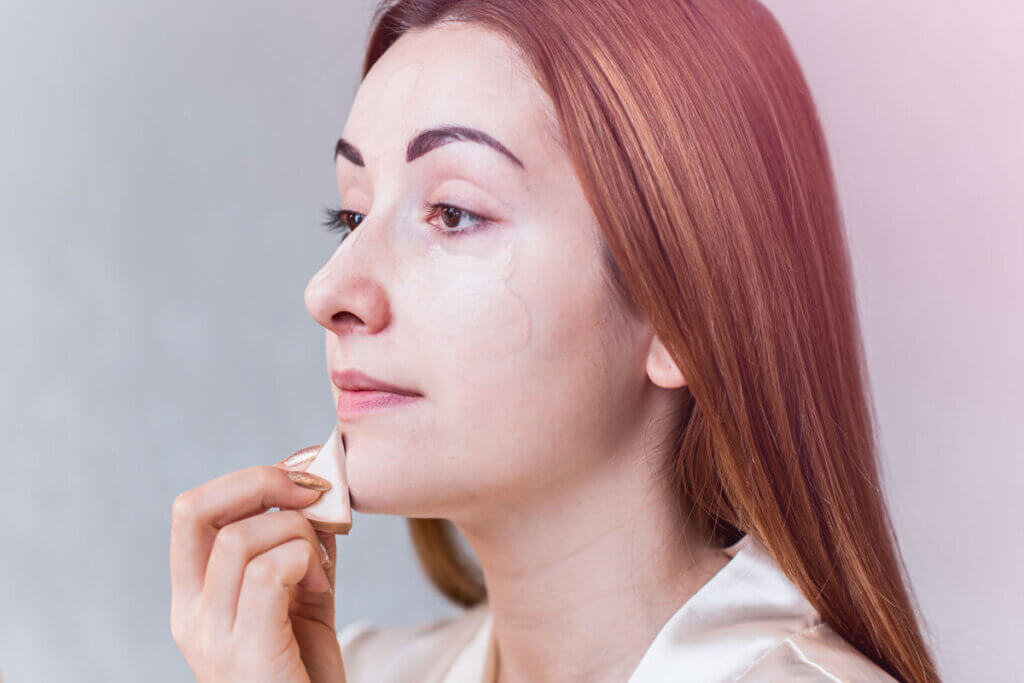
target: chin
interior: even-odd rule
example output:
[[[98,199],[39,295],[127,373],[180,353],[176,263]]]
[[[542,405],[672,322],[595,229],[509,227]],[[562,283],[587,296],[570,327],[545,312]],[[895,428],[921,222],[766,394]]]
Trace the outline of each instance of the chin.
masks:
[[[397,467],[381,467],[374,463],[367,469],[362,468],[356,458],[348,464],[347,473],[351,508],[359,513],[393,515],[411,517],[429,517],[440,516],[443,509],[447,508],[436,481],[423,479],[421,472],[409,472]],[[420,482],[414,485],[409,482]]]

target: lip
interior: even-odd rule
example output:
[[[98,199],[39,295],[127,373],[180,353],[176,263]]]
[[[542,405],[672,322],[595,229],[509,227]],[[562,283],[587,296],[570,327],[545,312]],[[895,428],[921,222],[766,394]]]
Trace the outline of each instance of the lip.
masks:
[[[421,397],[417,395],[406,395],[385,391],[363,390],[340,390],[337,406],[337,415],[339,420],[350,420],[365,413],[408,404],[416,401]]]
[[[330,375],[333,384],[344,392],[386,392],[402,396],[413,397],[423,396],[415,391],[384,382],[355,369],[348,369],[343,371],[332,370]]]
[[[331,372],[332,383],[340,390],[337,405],[337,415],[339,420],[349,420],[366,413],[400,406],[413,402],[422,397],[418,392],[382,381],[353,368],[345,370],[335,370]]]

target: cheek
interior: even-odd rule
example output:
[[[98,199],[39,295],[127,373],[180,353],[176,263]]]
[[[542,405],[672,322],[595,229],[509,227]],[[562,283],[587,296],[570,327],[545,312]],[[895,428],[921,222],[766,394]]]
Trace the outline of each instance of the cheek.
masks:
[[[517,256],[515,246],[510,240],[498,242],[466,236],[435,242],[428,247],[426,257],[428,264],[418,281],[411,283],[422,306],[420,314],[431,332],[429,342],[449,363],[474,364],[504,360],[529,348],[532,334],[530,307],[527,299],[517,288]]]
[[[342,365],[338,357],[339,346],[337,338],[330,330],[325,330],[325,346],[326,368],[329,386],[331,391],[332,405],[336,406],[340,392],[330,379],[330,375],[331,369]]]

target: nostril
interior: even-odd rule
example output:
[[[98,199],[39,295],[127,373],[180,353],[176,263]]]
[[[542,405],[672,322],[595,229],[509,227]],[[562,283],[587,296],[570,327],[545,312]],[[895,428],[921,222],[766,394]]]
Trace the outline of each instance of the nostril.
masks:
[[[332,315],[332,322],[339,326],[347,327],[354,326],[362,322],[357,316],[347,311],[342,311]]]

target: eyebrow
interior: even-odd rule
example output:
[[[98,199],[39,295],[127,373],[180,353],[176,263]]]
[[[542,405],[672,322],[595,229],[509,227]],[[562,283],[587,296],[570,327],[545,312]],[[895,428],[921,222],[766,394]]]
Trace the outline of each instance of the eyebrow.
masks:
[[[500,142],[488,134],[475,128],[449,125],[425,130],[414,136],[408,144],[406,161],[411,162],[436,148],[452,142],[465,141],[483,144],[499,152],[521,168],[525,168],[523,163]],[[335,160],[340,155],[357,166],[366,167],[359,149],[343,138],[338,139],[335,149]]]

